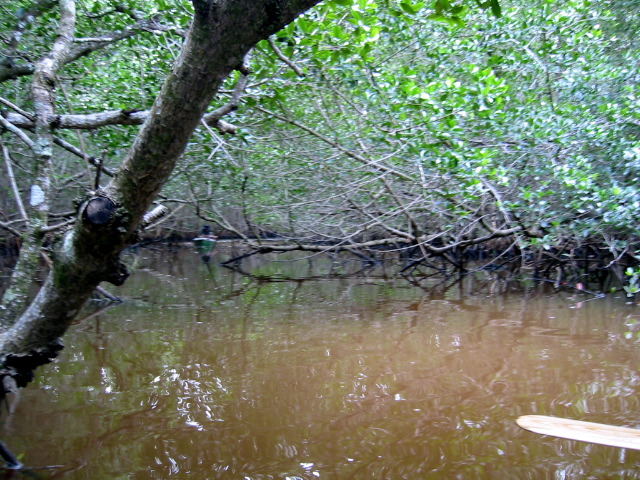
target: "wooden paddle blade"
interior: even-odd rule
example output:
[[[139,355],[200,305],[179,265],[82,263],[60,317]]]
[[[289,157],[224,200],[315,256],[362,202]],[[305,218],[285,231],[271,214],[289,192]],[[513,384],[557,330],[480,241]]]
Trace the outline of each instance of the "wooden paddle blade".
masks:
[[[526,415],[518,418],[516,422],[520,427],[536,433],[603,445],[640,450],[640,430],[629,428],[562,418],[536,415]]]

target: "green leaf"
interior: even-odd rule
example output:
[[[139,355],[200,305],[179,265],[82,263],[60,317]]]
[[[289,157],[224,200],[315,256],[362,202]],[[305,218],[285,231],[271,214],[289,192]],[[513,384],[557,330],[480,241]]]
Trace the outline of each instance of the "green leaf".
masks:
[[[491,9],[494,16],[498,17],[498,18],[502,16],[501,6],[500,5],[499,0],[491,0]]]
[[[441,14],[444,12],[449,12],[451,9],[451,5],[449,1],[450,0],[436,0],[434,3],[434,9],[437,14]]]
[[[421,7],[419,4],[415,5],[411,2],[407,0],[405,0],[400,3],[401,8],[407,13],[412,15],[417,13],[420,11]]]

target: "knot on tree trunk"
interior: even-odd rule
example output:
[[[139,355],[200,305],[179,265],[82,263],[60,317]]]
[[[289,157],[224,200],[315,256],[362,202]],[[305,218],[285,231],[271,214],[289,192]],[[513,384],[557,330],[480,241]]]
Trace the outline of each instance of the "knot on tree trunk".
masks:
[[[75,242],[77,252],[87,255],[87,261],[94,261],[102,265],[102,269],[106,268],[111,272],[119,269],[108,264],[109,259],[119,254],[126,240],[124,233],[126,233],[129,216],[116,202],[104,194],[99,193],[84,203],[81,209],[82,224],[78,238],[82,239]],[[117,260],[112,262],[117,265]]]
[[[116,206],[109,198],[101,196],[97,196],[90,199],[85,205],[83,213],[84,218],[92,225],[104,225],[109,223],[113,218],[115,214]]]

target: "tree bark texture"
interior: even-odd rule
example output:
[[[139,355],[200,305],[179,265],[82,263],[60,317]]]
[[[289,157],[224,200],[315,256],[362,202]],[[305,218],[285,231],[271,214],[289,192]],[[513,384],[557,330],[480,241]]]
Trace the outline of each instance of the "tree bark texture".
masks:
[[[135,239],[137,229],[152,202],[170,175],[196,127],[202,118],[221,84],[233,70],[240,66],[244,57],[253,46],[289,23],[321,0],[193,0],[195,16],[180,55],[145,121],[138,136],[112,181],[103,191],[93,192],[80,207],[74,227],[54,249],[52,269],[37,296],[24,313],[0,337],[0,353],[7,375],[7,366],[17,364],[15,359],[54,356],[58,339],[64,334],[76,314],[92,292],[102,280],[121,285],[127,275],[119,261],[119,253]]]
[[[42,228],[47,224],[49,209],[50,180],[53,157],[52,158],[53,134],[49,120],[55,113],[55,89],[57,74],[72,43],[75,28],[76,12],[74,0],[59,0],[60,20],[56,39],[49,53],[36,64],[31,91],[35,109],[35,139],[30,146],[36,161],[36,170],[27,213],[27,226],[22,243],[21,253],[13,275],[3,298],[3,309],[0,313],[0,332],[12,324],[26,306],[27,300],[27,291],[40,260],[40,247],[42,240]]]

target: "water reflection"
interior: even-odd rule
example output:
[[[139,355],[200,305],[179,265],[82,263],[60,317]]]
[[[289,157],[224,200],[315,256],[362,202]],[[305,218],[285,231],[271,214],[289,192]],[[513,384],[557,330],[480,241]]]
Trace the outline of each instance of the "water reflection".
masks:
[[[146,254],[131,260],[137,270],[120,294],[128,302],[77,325],[67,338],[61,361],[42,370],[38,382],[24,392],[18,411],[5,431],[13,450],[30,466],[64,464],[42,478],[169,478],[274,479],[637,478],[638,452],[539,436],[519,429],[513,421],[521,414],[547,414],[638,427],[638,344],[631,332],[639,311],[618,298],[587,301],[581,296],[550,296],[536,292],[489,296],[490,287],[475,279],[422,290],[390,277],[334,279],[330,270],[351,268],[312,262],[250,265],[251,276],[231,272],[214,264],[203,265],[196,253]],[[265,277],[273,272],[292,281],[266,282]],[[315,281],[301,281],[306,274]]]

